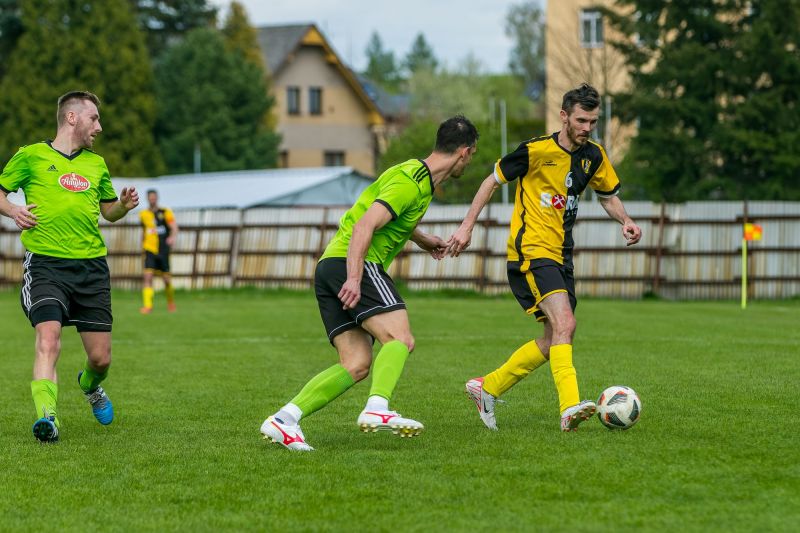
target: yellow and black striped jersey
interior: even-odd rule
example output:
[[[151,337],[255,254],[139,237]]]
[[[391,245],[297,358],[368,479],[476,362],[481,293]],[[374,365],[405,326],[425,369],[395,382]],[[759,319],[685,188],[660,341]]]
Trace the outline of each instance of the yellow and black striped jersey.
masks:
[[[143,230],[143,249],[154,254],[169,252],[166,240],[170,233],[170,226],[175,220],[173,213],[169,208],[158,207],[155,212],[149,209],[140,212],[140,220]]]
[[[514,180],[518,180],[507,248],[509,261],[525,261],[543,258],[548,258],[571,267],[573,244],[572,231],[577,213],[579,196],[589,185],[600,197],[611,197],[619,192],[619,180],[604,150],[599,144],[589,141],[571,153],[557,143],[558,132],[548,136],[535,138],[522,143],[516,150],[506,155],[495,164],[494,175],[498,183],[504,184]]]

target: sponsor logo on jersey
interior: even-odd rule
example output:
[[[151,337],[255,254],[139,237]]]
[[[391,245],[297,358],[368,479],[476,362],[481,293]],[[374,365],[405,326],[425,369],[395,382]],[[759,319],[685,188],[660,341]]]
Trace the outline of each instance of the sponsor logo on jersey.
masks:
[[[50,171],[54,171],[56,172],[58,171],[56,167],[54,167],[56,166],[51,164],[49,168],[46,170]]]
[[[552,160],[546,160],[543,164],[543,166],[557,166],[557,164]]]
[[[89,181],[81,175],[72,173],[61,175],[58,181],[61,186],[66,189],[73,192],[82,192],[88,189],[91,185]]]
[[[577,196],[570,195],[566,197],[560,194],[554,194],[556,195],[544,192],[540,196],[540,207],[547,208],[565,209],[568,211],[577,210],[578,206],[579,197]]]

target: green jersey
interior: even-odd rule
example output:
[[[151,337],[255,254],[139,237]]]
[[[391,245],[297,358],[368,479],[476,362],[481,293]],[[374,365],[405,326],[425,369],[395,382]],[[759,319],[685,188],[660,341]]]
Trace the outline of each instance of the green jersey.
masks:
[[[374,232],[365,260],[383,265],[386,271],[393,259],[402,249],[426,211],[431,201],[434,188],[430,171],[422,160],[412,159],[388,169],[373,183],[364,190],[356,202],[340,219],[338,231],[327,247],[321,259],[332,257],[346,257],[349,244],[354,226],[372,204],[377,202],[385,206],[391,214],[392,220]]]
[[[37,226],[22,232],[21,241],[28,251],[38,254],[62,258],[85,259],[105,256],[107,252],[98,224],[101,202],[112,202],[117,200],[104,159],[90,150],[83,149],[70,156],[60,153],[46,141],[21,147],[8,163],[0,176],[0,188],[7,192],[14,192],[21,188],[24,192],[27,204],[37,204],[33,211],[37,218]]]

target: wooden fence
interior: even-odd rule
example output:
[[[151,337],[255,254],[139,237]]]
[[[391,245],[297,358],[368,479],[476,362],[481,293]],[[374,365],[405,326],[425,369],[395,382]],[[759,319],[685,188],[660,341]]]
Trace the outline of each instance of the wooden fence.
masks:
[[[731,299],[740,296],[742,223],[745,219],[763,225],[765,238],[748,246],[749,293],[751,298],[784,298],[800,295],[800,202],[700,202],[676,205],[631,202],[625,205],[645,234],[640,244],[626,248],[617,223],[609,219],[598,203],[582,202],[574,233],[576,245],[575,262],[578,295],[637,299],[650,292],[671,299]],[[176,286],[185,288],[230,287],[248,286],[306,288],[311,286],[316,260],[335,231],[344,206],[179,211],[176,215],[181,230],[171,261]],[[411,244],[397,257],[389,273],[413,289],[457,288],[493,293],[507,290],[505,269],[506,243],[512,206],[492,204],[485,209],[473,235],[471,247],[459,257],[436,261]],[[133,214],[125,221],[101,226],[107,244],[114,286],[129,289],[140,288],[142,261],[140,243],[141,231]],[[12,287],[20,284],[24,251],[16,228],[4,217],[0,226],[0,286]],[[422,230],[448,238],[459,225],[469,206],[431,206],[421,226]]]

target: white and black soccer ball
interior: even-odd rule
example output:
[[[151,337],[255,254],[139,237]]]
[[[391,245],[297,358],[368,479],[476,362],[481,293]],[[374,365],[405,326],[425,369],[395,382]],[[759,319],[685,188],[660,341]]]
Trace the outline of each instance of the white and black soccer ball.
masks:
[[[612,386],[605,389],[601,394],[597,402],[597,414],[601,421],[607,428],[624,430],[629,428],[636,424],[640,417],[641,411],[641,402],[636,392],[631,388],[624,386]]]

